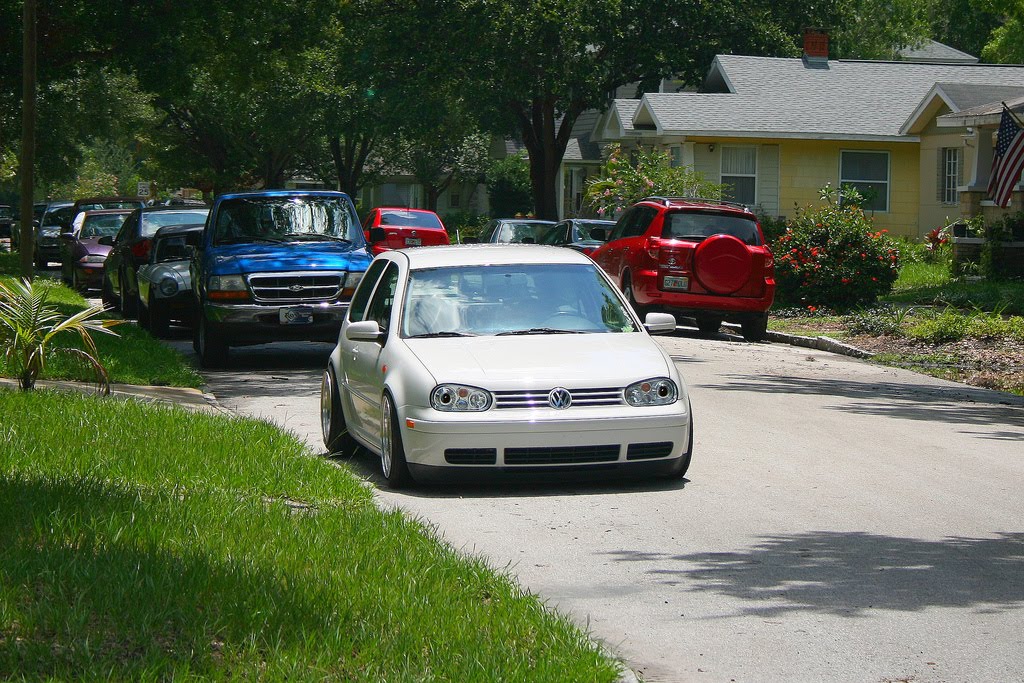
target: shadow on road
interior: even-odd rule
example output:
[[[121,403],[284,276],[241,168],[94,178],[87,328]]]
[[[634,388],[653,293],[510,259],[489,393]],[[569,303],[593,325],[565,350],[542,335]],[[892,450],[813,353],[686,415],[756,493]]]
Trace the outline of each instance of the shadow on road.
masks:
[[[836,405],[833,409],[856,414],[955,424],[983,426],[985,431],[976,433],[979,437],[1006,440],[1024,440],[1024,432],[996,431],[992,428],[999,426],[1024,429],[1024,401],[1017,397],[965,386],[944,386],[913,382],[868,382],[776,376],[726,375],[721,383],[699,385],[713,390],[845,397],[859,402],[852,405]]]
[[[814,532],[799,534],[770,536],[746,551],[673,555],[622,550],[610,554],[619,562],[656,562],[650,574],[662,583],[689,592],[698,591],[725,595],[752,603],[741,614],[768,617],[806,611],[848,617],[866,616],[867,610],[919,611],[933,607],[974,608],[977,613],[996,613],[1024,608],[1024,533],[999,532],[994,538],[970,538],[952,537],[936,541],[852,532]]]

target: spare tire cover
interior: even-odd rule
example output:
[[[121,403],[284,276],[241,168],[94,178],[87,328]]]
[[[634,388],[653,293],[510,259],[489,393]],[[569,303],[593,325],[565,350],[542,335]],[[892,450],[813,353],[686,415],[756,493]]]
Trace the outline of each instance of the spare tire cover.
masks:
[[[708,237],[697,246],[694,256],[694,273],[697,279],[708,291],[718,294],[730,294],[738,290],[749,280],[752,266],[752,256],[746,244],[736,237],[724,233]]]

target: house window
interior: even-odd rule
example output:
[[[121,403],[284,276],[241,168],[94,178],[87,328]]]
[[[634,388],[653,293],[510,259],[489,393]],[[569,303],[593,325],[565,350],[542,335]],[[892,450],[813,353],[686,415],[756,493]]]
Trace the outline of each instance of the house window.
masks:
[[[757,151],[756,147],[741,147],[723,146],[721,150],[721,181],[725,186],[725,198],[745,205],[752,206],[756,205],[756,181]]]
[[[962,171],[962,148],[954,148],[941,148],[939,158],[940,163],[939,174],[939,199],[944,204],[954,205],[959,203],[959,196],[958,187],[961,183]]]
[[[455,192],[451,192],[449,196],[449,201],[448,203],[450,208],[460,208],[461,204],[461,195]]]
[[[674,168],[679,167],[683,165],[682,156],[682,148],[679,146],[672,146],[670,149],[670,166]]]
[[[870,211],[887,212],[889,205],[889,152],[852,151],[842,151],[840,162],[840,186],[854,186],[864,197],[862,208]]]

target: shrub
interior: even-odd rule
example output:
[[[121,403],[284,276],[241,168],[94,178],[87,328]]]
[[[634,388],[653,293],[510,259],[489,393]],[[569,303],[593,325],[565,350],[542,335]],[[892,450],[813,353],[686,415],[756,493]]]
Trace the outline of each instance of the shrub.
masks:
[[[496,160],[491,164],[486,173],[486,183],[489,197],[491,216],[496,217],[511,217],[516,215],[533,213],[534,207],[530,177],[529,163],[524,153],[520,153]]]
[[[446,213],[442,218],[452,243],[464,242],[468,238],[476,238],[488,221],[488,217],[485,215],[461,211]]]
[[[600,175],[589,182],[586,191],[586,201],[601,217],[609,218],[647,196],[672,196],[701,197],[717,199],[722,197],[725,186],[708,182],[701,173],[684,166],[672,166],[670,155],[663,151],[639,149],[631,154],[625,153],[619,144],[610,146],[609,155]]]
[[[825,206],[799,209],[786,232],[772,244],[776,259],[777,298],[781,303],[830,308],[839,312],[872,305],[880,296],[890,292],[898,274],[899,262],[899,248],[894,240],[875,228],[860,206],[861,197],[851,188],[844,188],[842,204],[837,201],[837,193],[828,185],[820,191]]]

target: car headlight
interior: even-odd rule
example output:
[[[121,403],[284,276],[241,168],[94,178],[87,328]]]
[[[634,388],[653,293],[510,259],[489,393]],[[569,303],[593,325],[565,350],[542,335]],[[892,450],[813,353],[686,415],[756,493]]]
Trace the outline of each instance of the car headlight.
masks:
[[[493,402],[490,392],[475,387],[451,384],[443,384],[436,387],[433,391],[431,397],[431,406],[436,410],[448,412],[481,412],[487,410]]]
[[[83,265],[97,265],[105,263],[106,255],[88,254],[79,259],[78,262]]]
[[[178,282],[172,277],[168,276],[161,279],[158,286],[161,293],[167,297],[173,296],[178,291],[179,287]]]
[[[223,276],[211,276],[207,282],[207,294],[210,299],[229,299],[236,300],[249,298],[249,293],[244,278],[239,275],[227,275]]]
[[[665,405],[673,403],[678,399],[678,389],[675,383],[667,378],[656,378],[635,383],[627,387],[624,393],[624,397],[627,403],[632,406],[644,406]]]
[[[360,282],[365,272],[348,272],[345,277],[342,292],[342,299],[351,299],[357,286]]]

